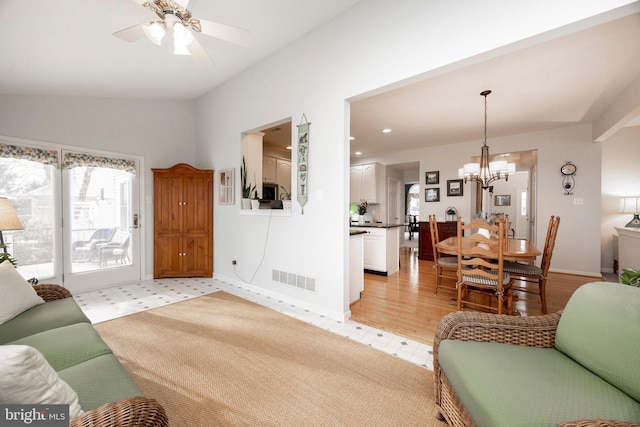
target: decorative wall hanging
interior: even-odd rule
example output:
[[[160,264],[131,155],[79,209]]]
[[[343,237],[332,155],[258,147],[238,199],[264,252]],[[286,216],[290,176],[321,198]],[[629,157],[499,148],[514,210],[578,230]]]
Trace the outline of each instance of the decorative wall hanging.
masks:
[[[426,172],[425,173],[425,183],[426,185],[430,185],[439,184],[439,171],[428,171]]]
[[[577,168],[572,162],[568,161],[561,167],[561,173],[563,176],[562,186],[565,191],[564,195],[573,195],[572,191],[575,186],[575,182],[574,175],[576,174]]]
[[[440,189],[438,188],[428,188],[426,189],[425,190],[425,202],[439,202],[440,200]]]
[[[458,179],[454,180],[447,180],[447,196],[452,197],[459,196],[463,196],[463,180],[461,179]]]
[[[304,214],[304,206],[308,199],[308,165],[309,143],[309,129],[311,123],[308,121],[304,113],[298,126],[298,160],[297,165],[298,169],[297,184],[297,200],[301,207],[301,213]]]
[[[511,196],[509,195],[498,195],[494,196],[494,205],[497,206],[510,206],[511,204]]]
[[[234,184],[234,173],[235,169],[231,168],[220,171],[219,176],[219,204],[235,204],[235,200],[234,193],[235,195]]]

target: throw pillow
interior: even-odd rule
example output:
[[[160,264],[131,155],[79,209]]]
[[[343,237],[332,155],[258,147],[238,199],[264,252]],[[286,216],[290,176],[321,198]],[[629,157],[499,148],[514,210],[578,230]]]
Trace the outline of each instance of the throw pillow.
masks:
[[[68,404],[70,417],[75,417],[84,414],[78,402],[78,395],[67,383],[62,380],[40,352],[33,347],[22,345],[1,345],[0,350],[0,395],[0,403],[5,404]]]
[[[4,323],[28,309],[45,302],[36,292],[33,288],[20,274],[10,262],[7,261],[0,263],[0,294],[3,296],[0,299],[0,324]]]

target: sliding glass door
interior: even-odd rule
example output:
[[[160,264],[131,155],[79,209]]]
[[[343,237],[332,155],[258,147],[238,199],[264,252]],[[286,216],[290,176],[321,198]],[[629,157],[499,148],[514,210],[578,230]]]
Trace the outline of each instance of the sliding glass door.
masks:
[[[63,178],[62,182],[63,194],[63,205],[65,221],[64,231],[65,287],[78,291],[102,287],[109,284],[129,282],[140,279],[138,211],[139,200],[137,174],[137,166],[135,162],[75,152],[63,152]]]
[[[139,212],[139,195],[138,162],[130,159],[102,156],[91,153],[59,150],[9,144],[0,141],[0,195],[9,198],[23,225],[23,230],[3,232],[9,252],[17,262],[19,272],[26,278],[36,278],[42,282],[62,283],[74,293],[141,279]]]

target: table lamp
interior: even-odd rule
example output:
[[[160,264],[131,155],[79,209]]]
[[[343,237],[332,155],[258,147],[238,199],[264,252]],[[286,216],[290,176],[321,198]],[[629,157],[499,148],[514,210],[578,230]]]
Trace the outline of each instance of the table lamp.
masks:
[[[24,229],[24,228],[13,207],[10,201],[5,197],[0,197],[0,244],[3,248],[6,255],[7,253],[7,249],[4,242],[2,231],[15,230],[20,230]]]
[[[640,219],[639,215],[640,205],[640,196],[636,196],[632,197],[625,197],[621,198],[622,213],[634,213],[633,219],[625,225],[625,227],[640,228]]]

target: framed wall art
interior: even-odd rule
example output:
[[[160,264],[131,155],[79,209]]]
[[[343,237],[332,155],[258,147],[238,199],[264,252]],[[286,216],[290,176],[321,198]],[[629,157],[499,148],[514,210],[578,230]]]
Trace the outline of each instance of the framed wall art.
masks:
[[[454,180],[447,180],[447,196],[452,197],[459,196],[463,196],[463,179],[456,179]]]
[[[235,204],[234,189],[234,169],[226,169],[219,172],[219,204]]]
[[[425,191],[425,202],[439,202],[440,200],[440,188],[426,188]]]
[[[432,185],[439,184],[439,171],[427,171],[429,172],[425,172],[425,184],[428,185]]]
[[[496,195],[494,198],[494,205],[497,206],[510,206],[511,204],[511,196],[509,195]]]

